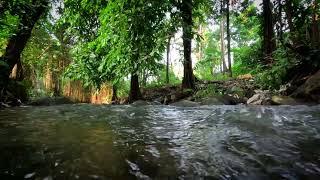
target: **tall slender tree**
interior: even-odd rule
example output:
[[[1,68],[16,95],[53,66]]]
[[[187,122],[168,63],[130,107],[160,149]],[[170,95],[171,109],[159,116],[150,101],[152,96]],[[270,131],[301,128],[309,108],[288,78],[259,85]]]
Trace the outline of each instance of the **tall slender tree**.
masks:
[[[192,33],[193,22],[192,18],[193,12],[192,14],[193,8],[193,4],[192,0],[182,0],[181,9],[182,16],[183,30],[183,37],[184,57],[184,63],[183,61],[184,67],[184,74],[182,82],[182,86],[183,88],[194,89],[195,87],[195,78],[193,72],[191,55],[193,34]]]
[[[272,55],[276,47],[276,45],[274,33],[274,25],[272,9],[272,3],[269,1],[271,0],[263,0],[263,46],[264,62],[265,64],[269,64],[272,63],[273,59],[272,60]]]
[[[318,0],[314,0],[313,3],[312,7],[313,6],[312,23],[312,28],[311,32],[312,44],[314,47],[320,47],[320,28],[319,11],[319,2]]]
[[[221,0],[220,3],[221,3],[220,6],[221,4],[220,11],[221,16],[220,23],[220,36],[221,44],[220,42],[221,56],[222,71],[224,74],[227,70],[227,68],[225,60],[225,31],[224,33],[225,29],[225,22],[224,5],[224,0]]]
[[[285,8],[284,8],[285,10],[287,21],[289,28],[290,32],[294,32],[295,28],[293,22],[293,9],[292,0],[286,0],[285,3]]]
[[[278,37],[277,38],[281,41],[279,42],[283,42],[283,22],[282,17],[283,5],[281,0],[277,0],[278,9],[278,13],[277,15],[278,17],[277,22],[278,20],[277,25],[278,23],[277,28],[277,33]]]
[[[169,69],[170,61],[170,54],[171,40],[171,36],[169,36],[168,39],[166,52],[167,52],[166,68],[166,83],[168,84],[170,83],[169,78],[170,80],[169,75],[169,71],[170,67]]]
[[[232,70],[231,65],[232,67],[231,60],[231,43],[230,26],[230,0],[227,0],[227,7],[226,11],[227,23],[227,45],[228,61],[228,68],[229,76],[232,77]]]

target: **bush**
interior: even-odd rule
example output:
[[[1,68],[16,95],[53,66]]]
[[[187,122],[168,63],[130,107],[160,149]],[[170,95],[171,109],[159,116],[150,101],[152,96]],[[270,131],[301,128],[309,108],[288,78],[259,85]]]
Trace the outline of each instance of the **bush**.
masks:
[[[198,90],[195,94],[194,96],[196,99],[200,99],[208,97],[214,97],[218,95],[222,95],[223,94],[222,90],[220,90],[217,86],[213,85],[208,85],[206,88]]]
[[[269,90],[275,89],[279,89],[280,87],[284,82],[287,75],[288,70],[295,66],[298,62],[297,58],[292,54],[288,53],[287,51],[282,48],[278,48],[274,53],[273,55],[274,59],[274,62],[271,67],[267,66],[257,66],[257,68],[252,72],[256,73],[256,80],[259,86],[264,89],[271,89]]]
[[[160,87],[166,85],[167,85],[166,80],[166,70],[165,68],[161,68],[158,72],[158,74],[154,76],[154,78],[151,82],[147,83],[147,87]],[[176,76],[175,75],[172,69],[170,69],[169,72],[169,84],[172,85],[176,85],[181,83],[181,80]]]

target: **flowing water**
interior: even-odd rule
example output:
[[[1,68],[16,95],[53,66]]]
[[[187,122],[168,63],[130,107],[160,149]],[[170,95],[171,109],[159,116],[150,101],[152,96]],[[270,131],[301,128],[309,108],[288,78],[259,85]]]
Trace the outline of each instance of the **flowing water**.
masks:
[[[320,106],[312,106],[248,107],[244,106],[207,106],[191,108],[182,108],[166,106],[100,106],[84,105],[68,105],[44,107],[28,107],[0,110],[0,179],[42,179],[46,180],[59,179],[320,179]]]

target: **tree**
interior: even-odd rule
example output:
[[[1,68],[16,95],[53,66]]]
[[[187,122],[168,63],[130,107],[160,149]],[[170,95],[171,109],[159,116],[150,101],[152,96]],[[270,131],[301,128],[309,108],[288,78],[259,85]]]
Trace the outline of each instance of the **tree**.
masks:
[[[315,47],[320,48],[320,28],[319,9],[319,1],[315,0],[313,2],[313,6],[312,23],[312,31],[311,35],[312,41],[312,45]]]
[[[262,28],[260,17],[257,8],[252,1],[247,3],[242,3],[239,9],[236,9],[233,13],[231,17],[232,25],[234,32],[232,37],[235,41],[235,46],[231,49],[234,53],[234,66],[233,70],[233,74],[244,73],[248,73],[247,69],[254,69],[257,67],[257,63],[259,63],[262,56],[261,45],[261,39],[262,37],[260,33]]]
[[[165,15],[168,10],[168,4],[161,2],[149,0],[150,1],[144,1],[136,0],[128,2],[124,2],[120,0],[109,1],[109,2],[107,7],[101,11],[100,17],[101,25],[98,36],[94,42],[95,52],[101,55],[102,60],[99,67],[101,77],[108,76],[115,82],[130,75],[131,79],[129,97],[129,101],[132,102],[142,98],[139,86],[139,74],[146,70],[151,71],[155,71],[157,68],[157,62],[161,59],[161,55],[165,48],[166,40]]]
[[[193,72],[191,54],[191,45],[193,37],[192,32],[193,25],[192,16],[193,4],[192,0],[182,0],[181,8],[183,27],[183,37],[184,57],[184,74],[182,82],[182,86],[183,88],[194,89],[195,87],[195,80]]]
[[[12,70],[15,65],[20,63],[20,58],[21,54],[25,47],[31,35],[32,30],[34,26],[43,14],[44,15],[47,10],[49,3],[47,0],[34,0],[30,1],[5,1],[4,7],[9,10],[10,14],[14,15],[19,17],[19,23],[17,32],[9,38],[5,52],[1,58],[1,60],[9,66],[4,70],[0,71],[1,75],[0,76],[5,79],[8,79],[10,74]]]
[[[102,74],[99,70],[100,65],[102,61],[103,53],[98,53],[100,52],[95,50],[98,48],[95,41],[99,36],[99,31],[98,31],[101,26],[100,15],[100,11],[107,6],[107,0],[96,1],[76,0],[64,0],[64,5],[61,11],[61,16],[56,24],[59,29],[65,29],[63,39],[68,39],[68,44],[71,49],[72,62],[68,67],[65,73],[66,77],[72,80],[80,80],[83,84],[85,86],[99,89],[102,84],[108,81],[111,81],[111,77]]]
[[[276,47],[274,32],[274,26],[272,8],[272,2],[271,4],[270,0],[263,0],[263,46],[264,58],[264,62],[265,64],[269,64],[273,62],[272,57],[272,55]]]
[[[294,32],[295,30],[295,28],[293,22],[293,13],[292,0],[287,0],[285,3],[285,10],[287,21],[289,28],[290,32]]]
[[[220,43],[220,30],[218,29],[214,31],[208,29],[206,33],[204,34],[205,44],[203,51],[203,57],[200,61],[199,60],[195,66],[195,73],[198,77],[202,79],[211,80],[214,76],[215,72],[214,71],[216,66],[218,66],[221,62],[221,53],[219,47]]]
[[[228,41],[227,45],[228,59],[228,66],[229,76],[232,77],[231,58],[231,43],[230,28],[230,0],[227,0],[227,7],[226,11],[227,21],[227,43]]]
[[[225,73],[227,70],[225,59],[225,45],[224,41],[225,35],[224,30],[225,24],[224,26],[225,22],[224,7],[224,0],[221,0],[220,15],[221,13],[220,26],[220,32],[221,36],[220,34],[221,41],[220,45],[221,53],[221,60],[222,68],[221,68],[223,73]]]
[[[283,5],[281,0],[277,0],[278,10],[277,17],[278,15],[277,22],[277,36],[278,34],[277,38],[279,39],[279,41],[283,43],[283,19],[282,21],[283,16],[282,18]]]
[[[166,83],[168,84],[170,83],[169,78],[169,72],[170,58],[170,49],[171,45],[170,47],[171,43],[170,45],[171,41],[171,36],[169,36],[168,38],[167,47],[167,51],[166,49],[167,53],[166,68]]]

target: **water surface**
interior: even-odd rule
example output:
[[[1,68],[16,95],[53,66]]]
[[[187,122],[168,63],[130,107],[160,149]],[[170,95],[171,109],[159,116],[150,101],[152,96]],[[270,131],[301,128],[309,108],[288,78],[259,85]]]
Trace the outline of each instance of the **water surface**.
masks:
[[[191,108],[182,108],[166,106],[100,106],[84,105],[68,105],[44,107],[29,107],[0,110],[0,179],[147,179],[320,179],[320,106],[312,106],[248,107],[244,106],[207,106]]]

